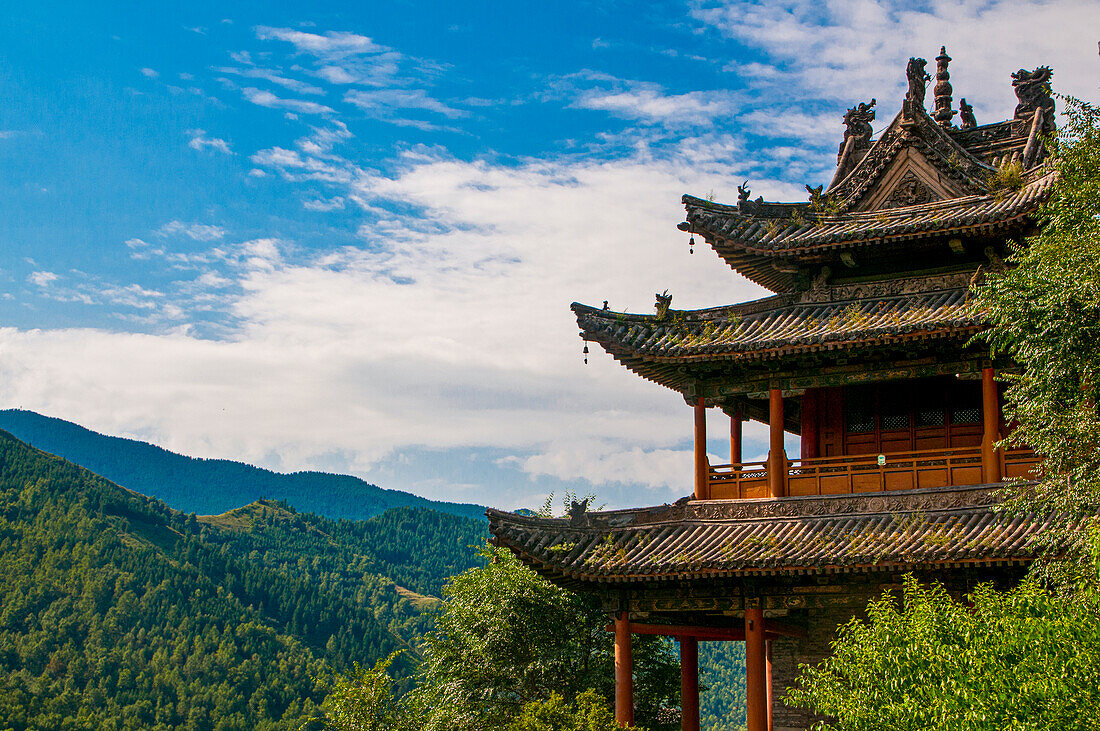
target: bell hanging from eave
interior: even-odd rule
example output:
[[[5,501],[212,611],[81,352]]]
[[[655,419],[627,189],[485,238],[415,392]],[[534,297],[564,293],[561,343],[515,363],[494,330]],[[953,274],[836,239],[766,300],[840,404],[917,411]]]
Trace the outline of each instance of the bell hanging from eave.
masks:
[[[582,352],[584,356],[584,364],[588,365],[588,356],[589,352],[588,341],[584,340],[584,346]]]

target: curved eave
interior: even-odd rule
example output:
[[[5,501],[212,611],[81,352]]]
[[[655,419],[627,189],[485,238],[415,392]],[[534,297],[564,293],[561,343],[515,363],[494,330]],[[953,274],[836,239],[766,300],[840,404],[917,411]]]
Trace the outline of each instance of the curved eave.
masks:
[[[775,219],[765,220],[728,210],[718,210],[714,205],[686,195],[682,198],[688,211],[688,220],[680,225],[680,229],[692,229],[707,240],[723,258],[742,256],[761,257],[767,259],[790,259],[898,242],[907,242],[916,238],[957,234],[990,233],[1017,226],[1031,217],[1049,194],[1056,175],[1051,171],[1027,183],[1019,190],[1007,196],[978,195],[897,208],[817,217],[805,224],[778,226]]]
[[[1025,564],[1036,558],[1035,535],[1065,522],[1060,516],[1017,515],[996,510],[1000,485],[988,485],[832,496],[747,500],[687,501],[655,508],[586,514],[578,520],[533,518],[490,509],[487,513],[494,542],[512,551],[527,565],[557,583],[577,585],[643,583],[846,572],[901,571],[914,569]]]
[[[663,320],[654,315],[615,313],[576,303],[571,305],[584,339],[598,343],[605,351],[642,376],[680,391],[687,381],[686,374],[663,366],[717,361],[751,363],[798,357],[824,351],[850,351],[949,339],[964,341],[987,326],[983,314],[976,312],[964,289],[863,300],[799,304],[790,296],[778,296],[738,306],[686,312],[671,311]]]

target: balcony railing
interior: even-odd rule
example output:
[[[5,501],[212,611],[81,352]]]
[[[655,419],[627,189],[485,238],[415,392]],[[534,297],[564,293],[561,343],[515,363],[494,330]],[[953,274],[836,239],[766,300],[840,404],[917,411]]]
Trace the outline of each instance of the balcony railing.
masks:
[[[982,456],[980,447],[935,450],[788,460],[786,495],[795,496],[840,494],[982,484]],[[731,464],[710,466],[708,498],[715,499],[758,498],[768,496],[767,462]],[[1040,460],[1031,450],[1017,449],[1000,453],[1001,471],[1005,478],[1027,478]]]

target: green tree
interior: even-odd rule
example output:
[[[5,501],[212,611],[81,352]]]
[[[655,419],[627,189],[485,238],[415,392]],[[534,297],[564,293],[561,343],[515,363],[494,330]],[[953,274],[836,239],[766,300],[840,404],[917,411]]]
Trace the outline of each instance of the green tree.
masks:
[[[446,585],[436,627],[426,635],[420,648],[422,659],[413,689],[394,704],[384,666],[343,678],[337,686],[346,689],[330,707],[327,723],[331,729],[370,728],[374,726],[341,726],[333,712],[338,707],[343,718],[388,719],[396,707],[398,717],[389,728],[458,731],[503,731],[515,723],[529,724],[518,728],[555,728],[603,731],[606,711],[614,692],[613,637],[606,629],[609,619],[596,600],[557,587],[524,566],[507,550],[486,546],[481,553],[487,564],[453,577]],[[635,666],[636,718],[654,731],[674,728],[656,721],[660,711],[678,704],[679,668],[671,643],[659,638],[637,638],[634,647]],[[571,725],[553,726],[555,718],[568,718]]]
[[[605,700],[593,690],[588,690],[578,696],[574,704],[568,704],[560,694],[553,692],[547,700],[532,701],[524,706],[519,716],[508,725],[507,731],[642,731],[634,727],[624,727],[615,722],[614,717]]]
[[[1033,578],[1004,593],[983,585],[968,597],[969,603],[955,602],[940,585],[922,586],[911,575],[905,580],[901,607],[889,593],[869,605],[867,621],[854,620],[840,629],[833,655],[814,668],[804,668],[785,702],[810,708],[836,719],[819,727],[833,731],[927,731],[1021,731],[1095,729],[1100,713],[1100,598],[1090,586],[1077,595],[1048,593]]]
[[[613,637],[605,628],[609,618],[594,598],[557,587],[521,564],[508,550],[487,546],[483,551],[487,564],[454,577],[444,589],[445,603],[434,630],[426,636],[419,684],[414,692],[422,707],[433,709],[426,725],[430,728],[479,731],[503,728],[530,702],[548,700],[554,691],[570,701],[591,688],[607,701],[613,697]],[[661,708],[678,704],[679,667],[671,643],[658,638],[635,638],[636,715],[646,727],[661,728],[655,721]]]
[[[992,327],[985,333],[995,355],[1005,357],[1019,367],[1019,372],[1007,377],[1005,418],[1017,422],[1011,441],[1030,446],[1045,457],[1037,497],[1047,506],[1091,519],[1100,505],[1100,347],[1100,166],[1100,112],[1088,103],[1066,98],[1066,122],[1049,145],[1057,177],[1049,198],[1038,212],[1039,233],[1011,246],[1007,269],[991,276],[978,289],[978,303],[988,314]],[[1090,520],[1077,523],[1073,538],[1080,549]]]
[[[401,650],[395,652],[380,660],[368,671],[356,665],[348,675],[337,676],[323,705],[325,728],[335,731],[412,731],[415,727],[411,722],[414,715],[405,703],[395,699],[393,689],[393,682],[387,671]]]

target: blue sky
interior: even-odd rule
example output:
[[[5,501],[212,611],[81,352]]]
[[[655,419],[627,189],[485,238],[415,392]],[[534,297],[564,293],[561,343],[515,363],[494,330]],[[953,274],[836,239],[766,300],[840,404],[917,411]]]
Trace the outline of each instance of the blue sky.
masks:
[[[595,491],[612,506],[666,501],[690,491],[690,412],[678,396],[639,380],[597,353],[585,368],[568,305],[572,300],[648,312],[654,291],[671,290],[678,308],[726,304],[763,294],[703,250],[688,256],[678,196],[685,192],[731,201],[743,179],[767,199],[796,200],[831,176],[845,108],[875,96],[882,128],[901,104],[905,59],[949,49],[955,95],[972,102],[979,122],[1002,120],[1012,113],[1011,71],[1050,63],[1058,90],[1096,100],[1098,1],[921,3],[787,2],[507,3],[418,2],[202,3],[167,9],[149,3],[15,2],[0,15],[0,406],[29,408],[189,454],[239,459],[282,470],[313,468],[352,472],[384,485],[436,497],[513,507],[540,503],[545,492]],[[722,422],[714,417],[712,453],[723,456]],[[764,450],[763,432],[749,429],[750,452]]]

